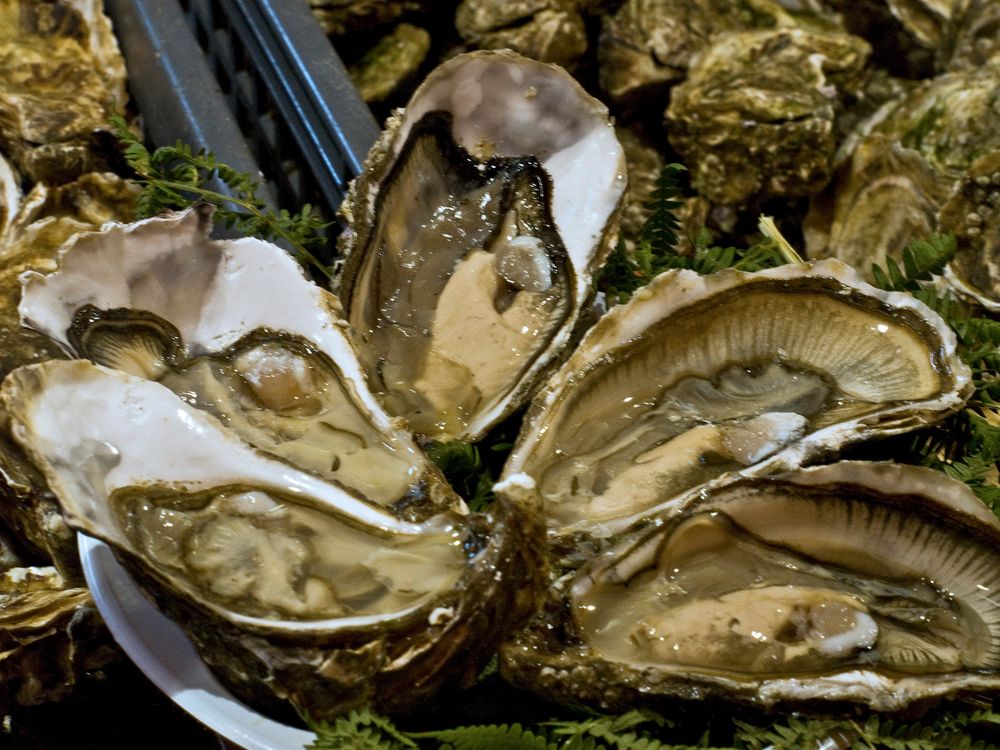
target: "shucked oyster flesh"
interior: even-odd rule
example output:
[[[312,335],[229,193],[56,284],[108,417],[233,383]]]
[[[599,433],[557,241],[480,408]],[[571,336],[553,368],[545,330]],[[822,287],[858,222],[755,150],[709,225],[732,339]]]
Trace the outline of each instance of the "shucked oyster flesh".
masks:
[[[338,289],[349,322],[359,335],[367,374],[391,413],[405,417],[416,432],[436,437],[474,439],[522,403],[571,338],[592,292],[590,276],[609,251],[625,186],[624,158],[605,109],[563,71],[508,53],[482,53],[453,59],[431,74],[373,150],[343,209],[352,229],[343,242],[346,258]]]
[[[955,354],[954,334],[937,315],[910,296],[880,291],[862,282],[850,268],[835,260],[789,266],[752,274],[728,271],[705,277],[686,271],[667,271],[601,319],[535,399],[504,471],[505,480],[523,474],[537,485],[550,533],[607,537],[681,497],[732,472],[756,474],[794,468],[858,440],[900,432],[929,424],[960,408],[971,391],[970,372]]]
[[[1000,684],[1000,607],[996,600],[1000,523],[964,485],[937,472],[914,467],[846,462],[771,478],[748,478],[707,492],[680,510],[622,541],[550,592],[552,599],[543,614],[503,649],[503,672],[517,683],[541,687],[547,696],[614,709],[675,698],[725,697],[769,707],[818,701],[859,702],[881,711],[895,711],[921,699],[994,688]]]

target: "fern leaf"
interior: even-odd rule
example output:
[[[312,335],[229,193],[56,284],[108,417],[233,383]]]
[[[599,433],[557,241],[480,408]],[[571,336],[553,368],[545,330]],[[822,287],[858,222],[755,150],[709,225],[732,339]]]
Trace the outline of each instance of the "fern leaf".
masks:
[[[349,715],[337,718],[332,725],[324,722],[315,723],[307,720],[311,730],[316,733],[316,740],[307,746],[305,750],[401,750],[418,747],[415,743],[396,728],[390,720],[367,709],[352,711]]]
[[[872,274],[876,286],[887,291],[915,291],[921,288],[921,282],[930,280],[933,275],[942,273],[944,268],[954,255],[958,244],[952,234],[932,235],[928,240],[917,240],[904,247],[902,254],[903,268],[892,258],[887,258],[884,269],[873,263]]]
[[[544,735],[535,733],[516,723],[509,725],[481,725],[409,734],[409,738],[422,739],[433,739],[441,742],[442,746],[456,750],[483,750],[487,748],[491,750],[559,750],[555,744],[551,744]]]

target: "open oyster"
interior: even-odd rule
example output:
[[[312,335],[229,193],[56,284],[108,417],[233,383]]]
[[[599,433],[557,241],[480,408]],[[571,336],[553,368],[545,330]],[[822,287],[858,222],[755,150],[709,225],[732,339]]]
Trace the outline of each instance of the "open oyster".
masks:
[[[767,707],[814,702],[858,702],[880,711],[897,711],[918,700],[998,687],[1000,680],[1000,607],[994,595],[1000,583],[1000,524],[964,485],[939,473],[914,467],[846,462],[771,478],[746,479],[706,492],[678,512],[661,517],[553,587],[544,613],[502,650],[502,671],[513,682],[542,690],[547,697],[615,709],[682,698],[724,697]]]
[[[795,468],[859,440],[901,432],[931,423],[960,408],[971,391],[970,371],[956,355],[954,334],[936,314],[909,295],[882,292],[861,281],[853,270],[836,260],[790,266],[751,274],[727,270],[705,278],[688,271],[668,271],[602,318],[535,398],[502,477],[509,480],[525,474],[538,488],[550,534],[606,538],[711,482],[724,481],[728,474],[756,475]]]
[[[210,241],[211,211],[196,210],[128,225],[112,225],[103,232],[81,236],[61,252],[58,272],[26,274],[20,309],[24,325],[49,336],[77,356],[162,383],[196,407],[212,413],[250,444],[357,492],[377,504],[394,507],[414,519],[461,503],[409,436],[382,408],[369,391],[333,296],[307,281],[296,263],[275,245],[251,238],[232,241]]]
[[[530,529],[510,507],[499,507],[492,518],[444,511],[415,523],[243,442],[216,418],[192,407],[161,384],[82,361],[54,361],[18,369],[5,380],[0,396],[11,415],[13,434],[45,476],[73,527],[109,542],[165,612],[184,626],[204,658],[235,693],[257,707],[270,708],[279,698],[319,719],[370,703],[385,711],[405,710],[425,699],[443,683],[471,683],[499,636],[533,603],[533,580],[540,572]]]
[[[373,149],[342,210],[352,227],[342,246],[347,256],[338,288],[348,321],[358,334],[366,373],[391,413],[405,417],[416,432],[436,437],[474,439],[526,400],[531,390],[567,345],[592,294],[591,274],[610,250],[625,184],[624,158],[605,109],[563,71],[504,51],[455,57],[431,74]]]

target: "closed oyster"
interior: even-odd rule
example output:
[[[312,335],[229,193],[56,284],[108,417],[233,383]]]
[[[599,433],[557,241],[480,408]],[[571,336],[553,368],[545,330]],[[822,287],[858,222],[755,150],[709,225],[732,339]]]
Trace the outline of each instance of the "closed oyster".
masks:
[[[992,0],[969,0],[967,9],[955,25],[948,49],[948,66],[949,70],[966,69],[974,69],[991,62],[1000,62],[1000,6]]]
[[[872,263],[883,263],[886,256],[899,260],[903,247],[936,231],[958,231],[965,218],[950,210],[948,218],[938,217],[949,197],[964,182],[988,180],[982,173],[966,176],[976,160],[1000,148],[1000,127],[995,113],[1000,109],[1000,63],[940,75],[913,88],[901,98],[887,103],[853,133],[840,148],[845,158],[829,188],[812,202],[804,227],[809,257],[835,256],[853,264],[868,275]],[[948,274],[952,279],[965,278],[966,282],[956,282],[957,290],[968,296],[971,284],[987,285],[983,269],[973,272],[968,268]],[[963,188],[968,198],[956,200],[967,206],[966,215],[987,198],[982,184]],[[986,215],[971,219],[988,234],[990,230],[982,222]],[[968,265],[975,254],[970,252],[960,262]],[[979,282],[969,282],[972,274],[980,277]]]
[[[587,35],[583,19],[578,10],[576,0],[462,0],[456,11],[455,26],[462,39],[474,47],[481,49],[507,48],[538,61],[558,64],[571,70],[587,49]]]
[[[446,63],[430,75],[376,145],[342,209],[351,229],[341,246],[347,256],[338,286],[348,323],[357,331],[367,375],[391,413],[405,417],[417,433],[449,439],[475,439],[521,404],[571,340],[581,314],[593,294],[591,276],[610,250],[625,185],[624,158],[605,109],[561,69],[504,52],[463,55]]]
[[[937,214],[950,193],[953,181],[935,171],[918,152],[900,145],[883,134],[872,134],[859,142],[851,155],[837,170],[829,186],[812,200],[803,227],[807,253],[810,258],[836,257],[855,267],[869,281],[872,263],[884,267],[887,257],[900,262],[903,248],[915,240],[928,237],[937,230]]]
[[[946,280],[961,294],[972,299],[994,314],[1000,312],[1000,151],[994,151],[974,161],[956,191],[943,207],[940,216],[940,230],[954,233],[958,245],[955,257],[946,269]]]
[[[70,181],[83,173],[107,168],[107,159],[112,150],[100,148],[101,138],[111,130],[107,116],[127,103],[124,63],[100,0],[59,0],[55,2],[32,2],[28,0],[4,0],[0,5],[0,136],[0,148],[11,157],[20,172],[32,180],[58,183]]]
[[[502,649],[502,672],[515,683],[540,690],[548,697],[611,709],[675,700],[721,697],[767,707],[825,702],[859,702],[879,711],[896,711],[923,699],[996,688],[1000,685],[1000,607],[994,594],[1000,583],[1000,524],[964,485],[937,472],[915,467],[846,462],[771,478],[746,479],[706,492],[678,512],[663,516],[553,587],[544,613]]]
[[[1000,149],[1000,122],[995,114],[1000,108],[1000,63],[974,69],[943,74],[921,84],[900,101],[890,103],[874,119],[870,127],[871,131],[885,134],[921,154],[935,170],[955,180],[959,180],[974,160],[985,152]]]
[[[627,108],[649,107],[650,101],[666,101],[667,88],[685,78],[690,67],[715,36],[735,31],[796,26],[793,17],[777,2],[754,0],[626,0],[616,12],[604,18],[598,46],[599,77],[602,89],[615,104]]]
[[[535,398],[502,477],[508,481],[524,474],[538,488],[550,536],[572,535],[565,544],[575,557],[579,535],[604,539],[713,482],[727,481],[729,474],[756,475],[790,469],[833,453],[854,441],[901,432],[929,424],[960,408],[972,390],[969,368],[956,356],[954,334],[936,314],[909,295],[883,292],[863,283],[852,269],[836,260],[790,266],[751,274],[727,270],[705,278],[688,271],[667,271],[601,319]]]
[[[363,58],[349,68],[351,78],[363,100],[368,103],[381,102],[390,98],[414,77],[427,55],[431,42],[429,33],[424,29],[402,22],[366,52]]]
[[[376,504],[396,507],[406,517],[418,518],[461,503],[409,436],[383,410],[369,391],[334,297],[306,280],[297,264],[277,246],[253,238],[229,241],[210,241],[211,210],[191,210],[181,214],[124,225],[111,225],[102,232],[80,236],[60,253],[58,270],[52,274],[26,273],[20,309],[23,324],[59,342],[68,352],[163,384],[196,407],[212,413],[250,444],[357,492]]]
[[[283,700],[318,720],[368,703],[388,712],[412,708],[444,683],[466,685],[474,679],[497,639],[533,602],[533,579],[540,573],[530,523],[509,506],[498,506],[493,518],[443,511],[416,523],[244,443],[218,419],[192,407],[162,385],[83,361],[51,362],[20,368],[6,378],[0,396],[12,419],[12,433],[44,474],[71,526],[108,542],[163,610],[186,629],[206,661],[236,694],[258,708],[273,709]]]
[[[736,205],[778,197],[791,198],[812,195],[824,187],[831,174],[835,149],[834,119],[840,105],[838,97],[859,87],[870,49],[864,40],[844,33],[775,29],[730,33],[716,38],[692,66],[687,80],[673,89],[666,115],[670,143],[692,169],[692,184],[701,195],[718,204]]]

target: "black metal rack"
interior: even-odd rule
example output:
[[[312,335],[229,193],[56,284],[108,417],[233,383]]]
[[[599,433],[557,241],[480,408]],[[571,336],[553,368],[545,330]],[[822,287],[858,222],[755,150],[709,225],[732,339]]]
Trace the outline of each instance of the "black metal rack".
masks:
[[[331,220],[344,195],[348,181],[360,171],[364,157],[380,129],[355,89],[344,67],[303,0],[106,0],[128,67],[130,93],[141,112],[148,141],[155,147],[181,140],[213,152],[219,160],[243,172],[260,175],[264,182],[260,195],[273,207],[297,211],[305,202],[316,206]]]

